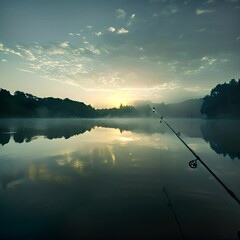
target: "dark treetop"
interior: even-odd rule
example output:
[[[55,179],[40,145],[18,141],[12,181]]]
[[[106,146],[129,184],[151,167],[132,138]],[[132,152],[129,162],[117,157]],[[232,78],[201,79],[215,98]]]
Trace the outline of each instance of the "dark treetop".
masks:
[[[219,84],[214,88],[211,91],[210,95],[205,96],[203,99],[203,103],[201,109],[201,113],[204,114],[209,118],[240,118],[240,78],[237,82],[234,78],[229,83]]]

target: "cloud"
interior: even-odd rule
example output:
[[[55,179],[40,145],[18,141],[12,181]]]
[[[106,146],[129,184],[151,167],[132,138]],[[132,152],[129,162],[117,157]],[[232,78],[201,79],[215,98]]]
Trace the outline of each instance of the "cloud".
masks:
[[[23,57],[20,52],[15,51],[14,49],[9,49],[11,48],[4,47],[4,44],[0,43],[0,51],[4,52],[5,54],[9,54],[10,53],[16,55],[20,57]]]
[[[26,56],[27,60],[34,61],[36,60],[36,58],[31,51],[27,50],[24,51]]]
[[[165,15],[165,16],[168,15],[174,14],[178,12],[179,10],[177,6],[178,5],[173,4],[175,5],[170,5],[165,7],[161,10],[153,14],[153,17],[159,17]]]
[[[97,32],[93,34],[95,34],[95,35],[99,37],[100,36],[104,34],[101,32]]]
[[[66,41],[61,43],[58,45],[62,48],[68,48],[69,47],[69,43],[70,42]]]
[[[216,10],[204,9],[196,9],[195,13],[198,15],[207,14],[214,13],[215,11]]]
[[[91,75],[85,77],[86,81],[87,83],[88,81],[88,86],[86,86],[86,90],[91,91],[102,91],[104,88],[104,91],[111,91],[115,88],[119,89],[125,86],[127,82],[134,78],[133,74],[131,73],[124,73],[117,70],[110,69],[109,68],[107,72],[105,69],[103,71],[99,71],[95,72]]]
[[[66,52],[62,49],[56,48],[52,48],[54,49],[51,49],[48,51],[47,52],[48,55],[62,55]]]
[[[126,16],[126,12],[122,9],[118,9],[116,10],[117,16],[117,18],[125,18]]]
[[[133,22],[135,19],[136,14],[134,12],[129,18],[129,20],[126,25],[129,26],[131,26]]]
[[[84,47],[70,46],[68,42],[62,42],[53,44],[43,45],[36,43],[28,45],[15,45],[18,50],[17,55],[23,57],[23,62],[21,63],[21,67],[18,67],[17,70],[28,73],[34,73],[40,76],[49,80],[61,82],[68,84],[83,85],[87,86],[93,84],[85,81],[85,75],[89,75],[93,71],[97,69],[100,65],[97,58],[101,53],[100,49],[98,49],[95,45],[90,43],[86,43]],[[0,44],[0,50],[4,50],[5,52],[9,53],[17,52],[14,50],[6,47]]]
[[[117,33],[118,34],[125,34],[129,32],[129,31],[123,28],[122,28],[118,30]]]
[[[157,12],[152,15],[152,16],[157,18],[158,17],[161,15],[160,12]]]
[[[214,64],[217,60],[216,58],[211,58],[211,59],[207,56],[203,56],[205,57],[202,57],[201,61],[204,62],[204,61],[208,63],[210,65]]]
[[[113,27],[109,27],[107,30],[111,32],[115,32],[116,29]]]
[[[33,53],[29,50],[24,48],[25,47],[21,47],[20,45],[15,46],[19,49],[18,50],[22,52],[23,53],[22,56],[26,59],[30,61],[35,61],[36,59],[36,58]]]
[[[200,32],[205,32],[207,30],[204,28],[200,28],[202,29],[198,29],[195,31]]]
[[[207,58],[209,57],[205,56],[203,57],[202,57],[201,61],[207,61],[209,59]]]
[[[194,87],[183,88],[185,91],[190,92],[194,92],[192,93],[207,91],[208,92],[212,89],[206,88],[202,88],[198,86],[194,86]]]
[[[215,64],[214,63],[218,60],[214,58],[213,58],[208,61],[209,65]]]
[[[153,87],[124,87],[125,84],[126,86],[126,81],[122,81],[119,85],[119,80],[125,77],[120,74],[121,73],[114,73],[112,77],[111,75],[113,74],[107,75],[107,79],[109,79],[109,76],[113,81],[111,82],[115,84],[111,85],[105,85],[107,86],[102,85],[98,87],[89,88],[85,89],[86,91],[93,92],[114,92],[117,86],[117,92],[119,93],[123,93],[128,94],[136,98],[142,97],[142,100],[148,100],[153,98],[158,99],[160,95],[158,94],[162,94],[167,91],[173,91],[180,88],[180,85],[176,83],[172,82],[166,82],[152,86]],[[96,79],[100,79],[97,76]],[[103,79],[101,79],[101,82],[103,82]],[[129,76],[124,76],[127,77]]]
[[[20,68],[17,68],[15,69],[23,72],[31,73],[34,73],[34,71],[24,69]]]
[[[82,34],[78,33],[73,33],[71,32],[67,34],[70,36],[80,36]],[[82,31],[81,30],[81,32],[82,32]]]
[[[101,54],[100,50],[95,47],[94,45],[87,43],[87,45],[86,49],[93,53],[97,55],[100,55]]]
[[[136,15],[135,13],[131,15],[130,18],[130,19],[134,19]]]

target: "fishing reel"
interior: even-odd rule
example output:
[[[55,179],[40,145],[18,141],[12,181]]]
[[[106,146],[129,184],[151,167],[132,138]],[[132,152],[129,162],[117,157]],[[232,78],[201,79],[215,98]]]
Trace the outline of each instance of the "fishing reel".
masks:
[[[191,160],[189,163],[189,166],[194,169],[197,168],[197,159],[193,159],[195,160]]]

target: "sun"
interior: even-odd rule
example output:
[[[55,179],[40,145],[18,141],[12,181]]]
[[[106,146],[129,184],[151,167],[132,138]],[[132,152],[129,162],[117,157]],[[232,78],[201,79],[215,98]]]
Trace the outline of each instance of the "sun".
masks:
[[[116,94],[112,96],[111,95],[108,99],[108,104],[109,106],[119,108],[121,104],[122,105],[124,106],[129,105],[129,100],[130,100],[128,96],[126,94],[122,94],[122,93],[120,94]]]

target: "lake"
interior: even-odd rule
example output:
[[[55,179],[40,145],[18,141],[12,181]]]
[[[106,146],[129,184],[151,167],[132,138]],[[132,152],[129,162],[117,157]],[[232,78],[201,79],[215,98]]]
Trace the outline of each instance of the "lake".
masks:
[[[238,231],[240,231],[240,206],[213,177],[200,162],[195,170],[189,167],[189,162],[195,158],[191,153],[167,127],[156,119],[99,119],[93,120],[83,119],[5,119],[0,121],[0,239],[190,239],[238,239]],[[203,160],[218,177],[240,198],[240,122],[191,119],[168,119],[168,123],[176,130],[180,132],[183,139]]]

